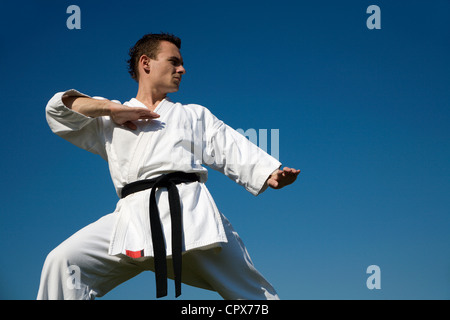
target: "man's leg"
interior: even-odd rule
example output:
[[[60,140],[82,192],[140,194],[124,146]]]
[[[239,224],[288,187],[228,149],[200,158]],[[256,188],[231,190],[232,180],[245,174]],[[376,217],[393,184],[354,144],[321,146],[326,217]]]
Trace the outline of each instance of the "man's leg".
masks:
[[[119,258],[108,254],[110,236],[118,214],[112,213],[87,226],[79,231],[62,243],[47,256],[42,272],[40,286],[37,299],[92,299],[102,296],[121,283],[137,275],[144,270],[140,267],[123,261]]]
[[[227,235],[228,243],[222,244],[222,249],[219,251],[213,249],[209,250],[193,250],[186,253],[183,257],[183,265],[190,270],[185,273],[187,277],[183,282],[216,291],[225,299],[274,300],[278,300],[279,298],[275,290],[269,282],[258,272],[254,266],[242,241],[227,219],[222,215],[224,225]],[[190,281],[189,276],[191,276],[194,281]]]

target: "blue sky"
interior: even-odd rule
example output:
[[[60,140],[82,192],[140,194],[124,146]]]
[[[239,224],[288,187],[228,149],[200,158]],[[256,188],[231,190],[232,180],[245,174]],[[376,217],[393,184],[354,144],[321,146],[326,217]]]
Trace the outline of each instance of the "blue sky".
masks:
[[[125,101],[136,96],[137,86],[126,71],[127,50],[145,33],[167,31],[182,37],[182,52],[187,71],[179,92],[171,95],[172,100],[202,104],[232,127],[260,130],[280,129],[279,159],[284,165],[302,169],[296,184],[281,190],[270,190],[258,197],[253,196],[227,178],[211,170],[208,186],[220,209],[230,220],[243,239],[256,266],[274,286],[282,299],[450,299],[450,293],[450,29],[448,25],[450,2],[445,0],[427,1],[172,1],[42,1],[5,2],[0,13],[0,58],[2,109],[2,210],[0,216],[0,242],[3,248],[1,258],[0,299],[32,299],[36,297],[42,265],[48,252],[79,229],[114,210],[117,199],[106,164],[102,159],[75,147],[52,134],[45,121],[44,106],[55,92],[75,88],[87,94]],[[154,275],[148,271],[115,289],[102,299],[154,299]],[[73,3],[81,8],[81,30],[68,30],[66,8]],[[366,25],[368,5],[377,4],[381,10],[381,29],[369,30]],[[183,286],[182,299],[221,299],[216,293]],[[368,290],[366,268],[377,264],[381,270],[381,289]],[[167,298],[173,299],[172,285]]]

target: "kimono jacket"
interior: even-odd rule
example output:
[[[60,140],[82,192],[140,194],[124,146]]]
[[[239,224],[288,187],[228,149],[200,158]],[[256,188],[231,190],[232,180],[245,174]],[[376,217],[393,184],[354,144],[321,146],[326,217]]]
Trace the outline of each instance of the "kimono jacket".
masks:
[[[108,162],[111,177],[117,193],[120,199],[122,189],[126,184],[139,180],[154,178],[166,173],[178,171],[198,174],[199,182],[177,184],[181,202],[183,234],[183,251],[197,249],[220,248],[220,243],[227,242],[222,216],[205,184],[208,172],[204,165],[223,173],[254,195],[258,195],[267,188],[266,181],[270,174],[280,167],[280,162],[255,145],[242,135],[217,118],[205,107],[194,104],[173,103],[167,98],[160,102],[154,111],[160,115],[158,119],[134,121],[138,130],[132,130],[116,124],[107,116],[91,118],[67,108],[62,101],[62,96],[87,96],[75,90],[56,93],[46,106],[46,118],[51,129],[54,133],[81,148],[99,155]],[[133,256],[129,252],[142,252],[142,257],[153,257],[153,251],[149,217],[149,200],[150,190],[144,190],[130,195],[118,201],[115,212],[119,216],[113,231],[112,229],[109,251],[110,255],[124,255]],[[165,241],[167,257],[171,255],[171,221],[166,188],[158,188],[156,195]],[[134,98],[123,104],[130,107],[147,107],[142,103]]]

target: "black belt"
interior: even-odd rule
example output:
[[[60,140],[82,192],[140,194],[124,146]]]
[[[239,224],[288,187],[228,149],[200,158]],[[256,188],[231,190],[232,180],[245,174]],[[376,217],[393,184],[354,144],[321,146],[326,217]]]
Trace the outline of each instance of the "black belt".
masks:
[[[176,298],[181,294],[181,280],[182,258],[182,220],[180,200],[178,191],[176,184],[199,181],[199,177],[195,173],[173,172],[174,173],[165,174],[153,179],[141,180],[125,185],[122,190],[122,199],[130,194],[152,188],[150,196],[150,208],[149,206],[150,223],[154,253],[154,260],[157,298],[163,297],[167,295],[167,271],[165,243],[155,196],[155,192],[158,187],[166,187],[168,191],[168,195],[172,229],[172,252],[174,275],[175,280]]]

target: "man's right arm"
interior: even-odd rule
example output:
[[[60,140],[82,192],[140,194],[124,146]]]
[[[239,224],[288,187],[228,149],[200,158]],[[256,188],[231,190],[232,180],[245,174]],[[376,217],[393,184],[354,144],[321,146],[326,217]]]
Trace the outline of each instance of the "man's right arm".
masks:
[[[63,95],[62,97],[62,101],[66,107],[86,116],[93,118],[104,116],[109,116],[113,122],[119,125],[123,125],[132,130],[137,129],[136,125],[132,122],[141,119],[154,119],[160,116],[146,108],[142,108],[130,107],[105,99],[100,100],[88,97],[79,96]]]

